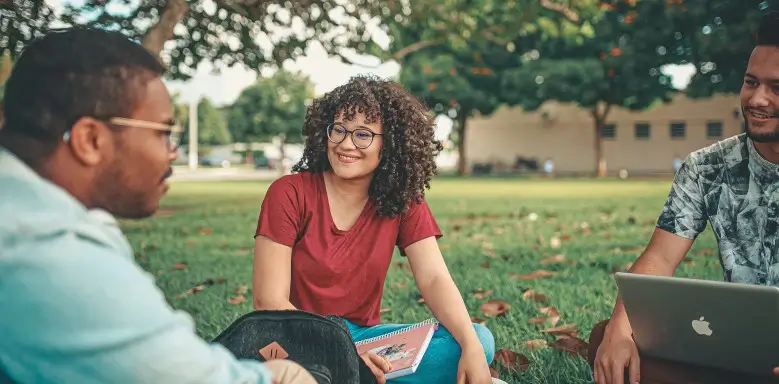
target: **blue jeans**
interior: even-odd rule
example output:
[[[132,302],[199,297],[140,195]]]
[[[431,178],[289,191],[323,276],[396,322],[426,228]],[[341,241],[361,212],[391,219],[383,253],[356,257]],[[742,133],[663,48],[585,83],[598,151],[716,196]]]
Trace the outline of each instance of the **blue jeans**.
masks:
[[[455,384],[461,352],[460,346],[450,333],[441,324],[435,332],[428,348],[417,370],[414,374],[389,380],[387,384],[414,384],[418,383],[431,384]],[[352,338],[356,342],[389,333],[409,325],[410,324],[382,324],[371,327],[363,327],[344,320],[349,328]],[[474,323],[474,328],[484,350],[487,363],[491,365],[495,352],[494,337],[487,327]]]

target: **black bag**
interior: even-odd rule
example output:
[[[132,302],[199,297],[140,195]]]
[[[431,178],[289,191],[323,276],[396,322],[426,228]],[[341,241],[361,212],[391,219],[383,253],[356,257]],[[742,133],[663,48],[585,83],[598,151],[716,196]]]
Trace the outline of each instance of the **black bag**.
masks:
[[[285,358],[298,363],[308,370],[320,384],[378,384],[376,378],[357,353],[357,349],[345,324],[336,316],[323,316],[299,310],[284,310],[272,311],[262,310],[248,313],[240,317],[217,336],[213,341],[223,345],[238,358],[265,361],[278,358]]]

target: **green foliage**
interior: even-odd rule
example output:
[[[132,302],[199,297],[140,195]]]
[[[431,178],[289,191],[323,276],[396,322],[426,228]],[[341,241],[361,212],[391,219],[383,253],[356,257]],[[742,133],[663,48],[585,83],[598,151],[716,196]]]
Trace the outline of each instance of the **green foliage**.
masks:
[[[299,143],[303,140],[301,128],[305,117],[308,101],[314,97],[314,87],[308,78],[300,74],[278,69],[272,76],[265,78],[259,78],[256,83],[244,89],[227,113],[229,128],[236,141],[243,142],[266,141],[281,134],[285,135],[286,142]]]
[[[197,105],[197,118],[198,144],[207,146],[222,145],[228,144],[233,142],[232,135],[228,129],[226,120],[223,114],[212,103],[208,98],[202,98]],[[182,123],[185,130],[182,137],[181,145],[185,146],[189,144],[189,107],[181,104],[176,104],[177,95],[174,95],[174,113],[177,120]]]
[[[585,108],[594,108],[598,105],[614,105],[633,110],[642,110],[653,104],[656,100],[669,101],[676,90],[672,88],[671,79],[662,73],[661,67],[675,59],[656,53],[658,47],[669,43],[668,35],[674,35],[670,29],[661,27],[666,20],[662,13],[662,2],[636,2],[647,5],[642,8],[620,1],[614,9],[606,9],[603,17],[593,23],[594,35],[577,43],[553,40],[540,45],[536,52],[521,66],[506,71],[503,78],[502,93],[508,103],[520,105],[527,110],[536,110],[548,100],[573,103]],[[659,4],[660,12],[650,12],[657,10]]]
[[[49,30],[51,24],[56,18],[52,8],[45,1],[39,0],[9,0],[0,2],[0,46],[0,56],[4,56],[8,52],[13,59],[20,53],[25,45],[30,41],[40,36]]]
[[[198,138],[200,144],[209,145],[220,145],[227,144],[232,142],[232,137],[230,131],[228,130],[227,123],[222,113],[216,108],[212,104],[209,99],[205,98],[198,103]]]

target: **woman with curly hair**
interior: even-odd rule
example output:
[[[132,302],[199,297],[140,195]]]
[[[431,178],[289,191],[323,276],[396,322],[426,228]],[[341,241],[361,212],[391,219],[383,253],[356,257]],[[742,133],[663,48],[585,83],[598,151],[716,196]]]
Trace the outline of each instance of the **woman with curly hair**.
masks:
[[[326,315],[336,315],[344,319],[355,342],[392,332],[405,326],[401,324],[380,324],[380,305],[386,276],[395,246],[408,258],[417,286],[433,314],[442,326],[438,328],[416,373],[388,381],[397,384],[405,383],[480,384],[493,382],[488,367],[494,357],[494,338],[486,327],[472,323],[461,296],[448,271],[437,243],[442,234],[423,196],[437,170],[435,160],[442,147],[434,136],[434,120],[425,106],[396,83],[372,77],[356,77],[315,101],[308,109],[303,128],[306,141],[303,156],[291,173],[272,182],[263,201],[255,237],[253,290],[255,309],[295,309]],[[361,356],[381,383],[385,383],[384,374],[391,368],[389,361],[372,353]]]

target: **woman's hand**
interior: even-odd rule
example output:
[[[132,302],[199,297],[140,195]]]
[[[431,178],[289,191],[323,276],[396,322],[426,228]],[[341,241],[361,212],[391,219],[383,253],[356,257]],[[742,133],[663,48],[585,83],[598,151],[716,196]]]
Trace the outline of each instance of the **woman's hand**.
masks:
[[[373,352],[368,351],[360,356],[375,376],[379,384],[386,384],[386,380],[384,374],[391,370],[391,363],[386,357],[380,356]]]
[[[492,384],[492,379],[491,375],[484,351],[480,348],[464,349],[459,364],[457,376],[457,384]]]

